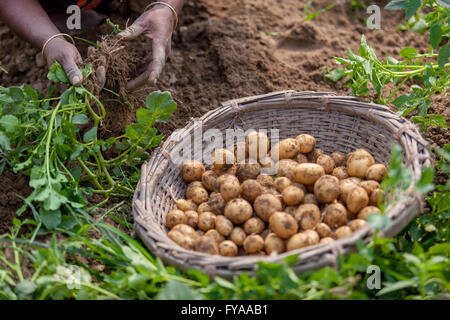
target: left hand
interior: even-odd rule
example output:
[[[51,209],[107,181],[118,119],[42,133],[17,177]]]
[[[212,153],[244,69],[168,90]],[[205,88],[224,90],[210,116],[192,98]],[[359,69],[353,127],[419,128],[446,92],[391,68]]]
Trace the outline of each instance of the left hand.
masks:
[[[171,49],[171,38],[173,30],[175,18],[171,10],[164,6],[155,5],[152,9],[145,12],[129,27],[117,35],[125,40],[134,39],[142,34],[146,37],[152,40],[152,60],[148,67],[147,65],[146,71],[128,83],[126,89],[130,91],[133,91],[145,85],[155,85],[158,78],[164,66]]]

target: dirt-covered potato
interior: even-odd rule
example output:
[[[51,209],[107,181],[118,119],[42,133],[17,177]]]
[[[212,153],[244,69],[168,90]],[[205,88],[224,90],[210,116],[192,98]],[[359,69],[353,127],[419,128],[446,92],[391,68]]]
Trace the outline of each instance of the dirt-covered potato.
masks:
[[[278,162],[278,168],[277,175],[286,177],[292,181],[294,181],[296,174],[295,168],[299,165],[298,164],[297,162],[291,159],[283,159]]]
[[[317,205],[318,203],[318,202],[314,194],[312,193],[306,193],[303,200],[303,204],[313,204]]]
[[[321,238],[330,237],[332,233],[332,232],[329,226],[326,224],[322,222],[321,222],[317,224],[314,229],[318,234]]]
[[[315,138],[313,136],[306,134],[300,134],[295,138],[297,141],[299,145],[299,151],[304,154],[309,153],[314,149],[316,142]]]
[[[379,201],[383,201],[384,195],[384,191],[381,189],[374,189],[370,195],[370,200],[369,198],[370,203],[368,203],[372,206],[378,206]]]
[[[342,166],[333,168],[332,175],[336,177],[340,180],[347,179],[349,177],[347,171],[346,167]]]
[[[185,224],[178,224],[171,229],[174,231],[178,231],[180,232],[184,235],[189,237],[196,238],[197,236],[197,234],[194,228]]]
[[[298,208],[298,206],[286,206],[283,211],[294,217],[295,214]]]
[[[187,220],[187,218],[184,212],[178,209],[174,209],[169,212],[166,217],[166,226],[170,229],[179,224],[186,224]]]
[[[295,220],[297,221],[299,226],[301,230],[306,230],[314,228],[320,221],[321,217],[321,215],[320,210],[318,206],[314,204],[301,204],[297,209],[297,210],[294,215]]]
[[[339,195],[339,180],[335,176],[329,175],[324,175],[317,180],[314,185],[314,194],[319,203],[330,203],[337,199]]]
[[[247,236],[243,228],[239,227],[234,227],[231,233],[230,234],[229,239],[239,246],[243,245],[243,243]]]
[[[286,243],[286,251],[289,251],[302,248],[308,246],[308,241],[307,237],[304,233],[300,232],[295,234],[288,239]]]
[[[234,227],[232,222],[226,217],[223,215],[218,215],[216,218],[215,224],[215,228],[221,235],[225,236],[229,236],[231,233]]]
[[[321,154],[317,159],[316,163],[324,168],[326,174],[328,174],[332,173],[335,166],[334,160],[329,156],[325,154]]]
[[[215,241],[218,246],[221,242],[225,241],[225,237],[218,232],[218,231],[214,229],[211,229],[207,231],[204,236],[205,236],[209,237]]]
[[[292,138],[288,138],[280,141],[272,147],[271,151],[270,152],[271,156],[274,160],[281,159],[291,159],[296,156],[299,151],[299,144],[297,140]]]
[[[339,182],[339,192],[340,196],[339,198],[342,202],[346,203],[346,198],[347,200],[348,195],[351,191],[353,189],[359,185],[357,184],[350,179],[344,179]]]
[[[184,212],[186,217],[186,224],[194,228],[196,228],[198,223],[198,218],[199,214],[196,211],[190,210]]]
[[[200,205],[200,204],[208,201],[209,197],[209,195],[206,189],[202,187],[197,187],[193,189],[192,192],[190,199],[195,203],[198,205]]]
[[[351,229],[354,232],[368,225],[367,221],[363,219],[356,219],[352,220],[347,224]]]
[[[279,254],[284,252],[286,248],[285,245],[285,241],[274,233],[269,233],[265,239],[264,240],[264,246],[265,252],[268,254],[272,254],[270,253],[274,252]]]
[[[187,182],[197,181],[201,181],[202,176],[205,171],[205,167],[204,166],[201,162],[194,160],[188,160],[182,164],[181,173],[183,180]]]
[[[186,191],[186,198],[188,199],[192,199],[194,191],[197,188],[204,188],[204,187],[201,181],[194,181],[189,184],[188,185]]]
[[[352,234],[352,229],[348,226],[342,226],[335,230],[335,234],[338,240],[339,239],[340,239],[348,236]]]
[[[252,131],[254,132],[249,133],[246,138],[246,151],[249,157],[255,159],[259,159],[261,158],[267,154],[269,150],[270,142],[266,134],[262,132]]]
[[[347,222],[347,211],[345,207],[341,204],[339,203],[334,203],[327,206],[324,212],[323,221],[326,224],[332,229],[335,229],[346,224]]]
[[[232,241],[230,240],[225,240],[219,244],[218,251],[219,249],[219,254],[223,256],[232,257],[236,256],[238,252],[238,248],[236,244]]]
[[[171,230],[167,233],[169,238],[180,246],[184,248],[189,250],[193,250],[194,248],[194,243],[196,238],[187,236],[178,230]]]
[[[295,186],[289,186],[283,190],[282,193],[284,203],[289,206],[294,206],[300,204],[303,200],[304,196],[304,192],[299,188]]]
[[[239,182],[238,178],[234,175],[226,173],[219,176],[216,180],[216,190],[219,191],[220,189],[220,187],[223,183],[231,181],[239,183]]]
[[[211,212],[218,214],[223,214],[225,206],[226,206],[226,202],[223,198],[221,194],[217,192],[212,192],[207,203],[210,208],[211,208]]]
[[[286,187],[290,186],[292,182],[291,181],[289,178],[282,176],[283,177],[278,177],[274,179],[273,185],[278,192],[282,192]]]
[[[306,155],[302,153],[298,153],[294,158],[295,161],[300,164],[303,163],[307,163],[308,161],[308,159]]]
[[[380,209],[378,207],[374,206],[367,206],[360,211],[357,216],[358,219],[367,220],[368,216],[372,214],[377,214],[381,213]]]
[[[197,211],[199,214],[205,212],[214,212],[211,207],[210,207],[208,203],[210,201],[202,203],[198,206]]]
[[[263,172],[267,174],[269,170],[272,171],[272,170],[275,171],[276,167],[276,163],[271,157],[267,156],[266,156],[259,159],[259,163],[262,169],[261,168],[261,172]],[[276,172],[271,173],[272,174]]]
[[[186,211],[190,210],[197,211],[197,205],[191,200],[181,199],[177,199],[176,202],[177,207],[179,210]]]
[[[235,224],[241,224],[248,220],[253,215],[253,210],[251,204],[247,201],[243,199],[237,198],[239,199],[233,199],[227,203],[223,214]]]
[[[320,244],[325,243],[330,243],[335,241],[333,238],[329,237],[326,237],[322,238],[319,242]]]
[[[248,253],[255,253],[261,251],[264,247],[264,242],[263,238],[259,235],[250,235],[244,240],[243,244],[244,250]]]
[[[210,212],[204,212],[200,214],[199,213],[198,222],[198,228],[206,232],[207,231],[214,228],[215,226],[216,215],[214,213]]]
[[[252,203],[254,202],[256,198],[264,192],[264,188],[260,183],[253,179],[248,179],[241,184],[241,196],[246,200]]]
[[[234,165],[235,163],[235,158],[234,153],[227,149],[217,149],[212,153],[211,157],[214,168],[218,170],[222,170],[227,169]]]
[[[382,181],[383,178],[387,172],[387,169],[385,165],[383,164],[377,163],[379,164],[375,164],[369,167],[366,173],[366,179],[369,180],[374,180],[379,182]]]
[[[322,166],[312,163],[304,163],[302,164],[297,164],[294,169],[295,176],[294,181],[305,185],[311,185],[315,183],[321,176],[325,175],[325,172]]]
[[[355,177],[350,177],[347,179],[353,182],[358,185],[363,181],[361,178]]]
[[[272,214],[269,219],[269,224],[272,231],[278,236],[284,239],[286,239],[290,237],[297,232],[298,228],[297,221],[291,216],[285,212],[277,211]]]
[[[336,151],[331,154],[331,158],[332,158],[334,162],[336,167],[345,166],[346,164],[346,157],[344,153],[337,151]]]
[[[210,237],[209,237],[205,235],[201,237],[200,236],[197,240],[196,239],[194,244],[195,250],[196,251],[204,253],[213,254],[218,254],[218,246],[216,242]]]
[[[364,149],[358,149],[350,154],[347,160],[347,171],[349,175],[353,177],[364,178],[369,167],[373,165],[375,161],[373,157],[369,152]]]
[[[205,232],[203,230],[197,229],[196,231],[197,237],[199,237],[205,235]]]
[[[265,224],[264,223],[260,218],[256,217],[252,217],[244,223],[243,227],[245,232],[249,235],[252,234],[259,234],[263,232],[265,228]]]
[[[305,186],[305,185],[295,182],[292,182],[291,185],[296,187],[302,190],[305,195],[308,192],[306,187]]]
[[[257,182],[261,184],[261,186],[266,187],[273,187],[274,181],[274,180],[271,175],[265,174],[260,174],[256,179]]]
[[[248,179],[256,179],[258,175],[259,175],[261,171],[261,167],[259,163],[253,161],[256,161],[254,160],[250,160],[246,162],[241,164],[237,164],[237,170],[236,175],[241,183]]]
[[[271,194],[262,194],[255,199],[254,206],[255,212],[258,217],[267,222],[272,214],[277,211],[281,211],[282,209],[282,204],[279,199],[275,196]]]
[[[227,202],[231,200],[239,197],[241,193],[241,187],[238,181],[230,179],[223,182],[220,186],[220,195],[221,193],[223,199]]]
[[[347,197],[346,203],[348,210],[352,213],[356,213],[369,204],[369,198],[367,193],[363,187],[357,186],[351,190]]]
[[[280,202],[281,203],[283,204],[283,198],[280,192],[279,192],[274,188],[266,188],[263,193],[264,194],[270,194],[275,196]]]
[[[323,150],[319,148],[316,148],[311,151],[311,152],[307,154],[307,159],[308,157],[309,162],[314,163],[316,163],[317,159],[320,155],[325,154]]]
[[[306,235],[306,240],[308,244],[309,245],[313,245],[319,243],[319,239],[320,239],[319,235],[316,231],[312,230],[307,230],[302,232]]]
[[[216,181],[218,177],[217,173],[213,170],[208,170],[203,173],[201,180],[205,188],[209,191],[215,191],[217,188]]]

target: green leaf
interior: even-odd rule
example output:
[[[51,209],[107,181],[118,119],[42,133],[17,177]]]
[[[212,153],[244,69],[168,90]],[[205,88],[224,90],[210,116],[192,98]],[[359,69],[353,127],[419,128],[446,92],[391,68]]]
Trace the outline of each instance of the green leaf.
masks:
[[[442,29],[438,21],[430,28],[429,35],[429,41],[432,47],[435,49],[437,48],[441,40],[442,34]]]
[[[15,103],[22,103],[24,100],[25,98],[22,89],[18,87],[10,87],[9,90],[9,94],[11,98],[12,98]]]
[[[442,46],[439,51],[438,58],[438,62],[439,68],[443,69],[445,65],[450,57],[450,50],[449,43],[446,43],[448,44]]]
[[[420,8],[421,4],[421,0],[409,0],[408,5],[406,12],[406,18],[407,20],[413,16],[417,11]]]
[[[70,84],[70,82],[65,72],[62,67],[59,63],[55,61],[52,66],[51,65],[48,75],[47,73],[47,78],[51,81],[55,82],[56,83],[63,83]]]
[[[18,283],[14,289],[14,290],[17,294],[20,297],[24,297],[30,295],[36,290],[37,286],[37,285],[29,280],[26,279]]]
[[[0,125],[7,133],[11,133],[15,132],[19,125],[19,121],[18,118],[13,115],[6,115],[0,118]]]
[[[84,142],[88,143],[94,140],[97,135],[97,126],[93,127],[84,134],[83,139]]]
[[[5,151],[10,151],[11,149],[10,143],[10,139],[4,134],[0,132],[0,147]]]
[[[92,64],[87,64],[85,67],[80,70],[82,74],[84,80],[85,79],[92,73]]]
[[[377,293],[376,295],[378,296],[386,294],[391,292],[400,290],[406,288],[410,287],[414,287],[416,286],[416,282],[412,280],[405,280],[403,281],[399,281],[395,283],[385,287],[378,292]]]
[[[59,210],[53,210],[55,211],[49,210],[45,210],[41,208],[40,211],[40,217],[44,225],[47,229],[52,230],[59,226],[62,220],[61,213]]]
[[[202,299],[201,294],[192,290],[187,284],[178,281],[170,280],[158,294],[156,297],[156,300],[198,300]]]
[[[84,114],[76,114],[72,119],[72,123],[78,125],[83,125],[88,123],[89,122],[89,118]]]
[[[336,82],[343,78],[345,75],[345,69],[342,68],[338,68],[326,73],[325,73],[324,77],[326,77],[324,78],[333,82]]]
[[[378,214],[374,213],[376,214],[370,214],[367,219],[368,223],[369,222],[370,227],[376,230],[381,230],[388,226],[389,225],[391,221],[386,215],[382,214]]]
[[[175,102],[171,97],[171,94],[168,92],[155,91],[147,96],[146,101],[146,105],[149,110],[157,116],[157,121],[166,122],[169,117],[176,109],[177,104]]]
[[[436,3],[441,6],[447,9],[450,9],[450,0],[436,0]]]
[[[415,57],[419,54],[418,53],[416,49],[411,47],[404,47],[399,53],[399,55],[408,59],[414,58]]]
[[[394,0],[390,2],[384,7],[384,9],[393,11],[398,10],[405,10],[407,9],[409,4],[409,0]]]

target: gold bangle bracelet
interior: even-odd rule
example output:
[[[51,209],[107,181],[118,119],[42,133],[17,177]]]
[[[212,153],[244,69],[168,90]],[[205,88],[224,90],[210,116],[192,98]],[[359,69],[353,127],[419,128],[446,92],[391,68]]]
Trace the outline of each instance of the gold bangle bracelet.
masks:
[[[46,47],[50,41],[59,36],[65,36],[69,38],[74,46],[75,44],[74,40],[69,34],[63,33],[58,33],[48,38],[45,42],[42,49],[41,53],[43,61],[45,62],[45,57],[44,52]]]
[[[178,15],[176,11],[170,4],[163,2],[154,2],[150,4],[144,9],[144,12],[156,5],[160,4],[161,5],[167,6],[172,12],[174,14],[175,18],[174,31],[177,28],[178,24]]]

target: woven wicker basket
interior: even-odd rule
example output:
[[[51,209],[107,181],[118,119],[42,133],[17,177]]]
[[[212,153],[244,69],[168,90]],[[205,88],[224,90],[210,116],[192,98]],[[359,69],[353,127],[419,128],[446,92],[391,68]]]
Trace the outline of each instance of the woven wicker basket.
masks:
[[[133,213],[135,220],[135,231],[150,251],[165,262],[182,270],[197,269],[211,275],[216,275],[228,278],[245,271],[251,275],[256,271],[256,261],[281,262],[286,256],[298,254],[298,261],[293,270],[298,273],[308,270],[335,265],[337,252],[345,255],[356,250],[356,243],[360,238],[367,242],[374,233],[368,227],[359,230],[350,236],[331,243],[320,244],[284,253],[279,255],[227,257],[205,254],[184,249],[168,238],[165,220],[166,213],[175,208],[174,197],[182,199],[185,195],[186,184],[180,176],[180,166],[174,165],[170,158],[169,152],[182,143],[186,135],[193,136],[194,130],[200,120],[203,131],[212,128],[222,130],[239,127],[245,130],[253,128],[257,130],[279,128],[279,139],[295,136],[301,133],[307,133],[316,137],[318,147],[329,153],[336,151],[348,153],[358,148],[364,148],[371,152],[377,161],[388,165],[390,158],[391,144],[396,140],[403,148],[405,161],[413,173],[414,179],[418,179],[424,166],[430,165],[429,155],[426,149],[427,144],[412,123],[392,112],[385,106],[360,102],[353,97],[345,97],[326,92],[297,92],[289,90],[224,102],[222,107],[209,112],[199,119],[193,119],[184,129],[176,131],[166,140],[164,144],[154,151],[150,161],[142,166],[141,178],[135,193],[133,203]],[[390,225],[380,232],[382,236],[391,237],[400,232],[420,211],[423,195],[408,194],[404,199],[388,209],[387,214],[391,221]],[[204,149],[207,147],[203,141],[199,140]]]

